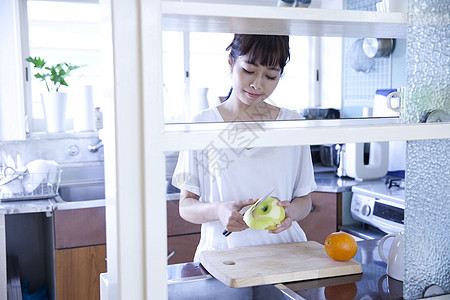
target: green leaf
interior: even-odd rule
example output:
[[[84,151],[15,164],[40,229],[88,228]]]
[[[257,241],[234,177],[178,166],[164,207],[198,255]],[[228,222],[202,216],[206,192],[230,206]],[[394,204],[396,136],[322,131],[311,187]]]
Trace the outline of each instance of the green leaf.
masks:
[[[67,82],[63,79],[61,79],[60,82],[61,85],[68,86]]]
[[[31,58],[33,57],[30,57],[26,58],[27,63],[28,62],[33,63],[34,67],[37,68],[42,69],[43,67],[46,63],[44,60],[39,57]]]
[[[50,67],[44,65],[47,63],[39,57],[31,58],[33,57],[29,57],[24,60],[33,64],[35,68],[39,68],[41,73],[34,74],[34,77],[41,80],[45,82],[48,91],[52,91],[51,90],[48,83],[47,78],[53,83],[53,87],[57,92],[61,85],[68,86],[68,84],[65,79],[65,77],[69,76],[70,72],[84,66],[71,65],[70,63],[62,62]],[[47,72],[43,70],[49,71]]]
[[[48,75],[39,74],[35,74],[34,76],[35,78],[45,80],[45,79],[47,76]]]

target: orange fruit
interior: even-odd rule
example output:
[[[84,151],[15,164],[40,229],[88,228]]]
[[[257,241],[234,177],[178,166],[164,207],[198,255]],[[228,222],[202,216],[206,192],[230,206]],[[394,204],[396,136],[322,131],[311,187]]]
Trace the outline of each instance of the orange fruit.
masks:
[[[349,260],[354,257],[357,251],[357,246],[356,242],[352,236],[344,232],[336,232],[332,233],[326,238],[324,246],[325,246],[325,250],[328,256],[337,261],[345,261]]]
[[[357,295],[357,285],[354,283],[346,283],[348,284],[344,284],[335,286],[326,286],[324,290],[325,299],[328,300],[350,300],[354,299]]]

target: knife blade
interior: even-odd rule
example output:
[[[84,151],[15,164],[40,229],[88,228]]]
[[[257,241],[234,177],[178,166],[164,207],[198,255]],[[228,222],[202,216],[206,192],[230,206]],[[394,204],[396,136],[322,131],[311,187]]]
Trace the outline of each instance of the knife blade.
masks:
[[[267,195],[262,198],[259,199],[256,205],[251,208],[250,215],[251,213],[253,217],[253,211],[273,193],[274,189],[272,189]]]
[[[250,213],[252,214],[255,209],[266,199],[273,193],[274,189],[272,189],[267,195],[262,198],[261,198],[258,200],[256,205],[251,209]],[[226,237],[230,235],[232,233],[230,232],[225,229],[222,234]]]

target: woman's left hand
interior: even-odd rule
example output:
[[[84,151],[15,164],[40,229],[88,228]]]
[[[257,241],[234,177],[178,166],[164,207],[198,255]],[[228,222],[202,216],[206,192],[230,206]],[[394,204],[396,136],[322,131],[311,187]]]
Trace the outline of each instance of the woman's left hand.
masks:
[[[286,216],[284,220],[279,224],[277,229],[268,232],[274,233],[278,233],[282,232],[291,227],[292,223],[303,219],[310,214],[312,202],[309,194],[304,196],[294,198],[292,201],[279,201],[277,205],[284,207]]]
[[[274,234],[280,233],[286,230],[291,227],[293,219],[289,216],[289,210],[288,208],[291,203],[290,201],[280,201],[279,200],[278,205],[283,207],[285,210],[285,218],[281,223],[277,225],[277,229],[268,231],[271,233],[275,233]]]

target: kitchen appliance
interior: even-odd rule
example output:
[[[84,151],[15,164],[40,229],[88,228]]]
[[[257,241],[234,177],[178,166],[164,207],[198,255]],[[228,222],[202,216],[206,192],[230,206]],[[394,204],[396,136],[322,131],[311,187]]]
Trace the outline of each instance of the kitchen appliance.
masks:
[[[369,155],[367,165],[365,162],[365,143],[351,143],[345,144],[345,148],[343,151],[345,171],[346,176],[351,177],[358,181],[380,178],[386,175],[388,168],[389,144],[386,142],[369,142]]]
[[[340,145],[336,145],[337,157],[336,161],[338,167],[335,174],[339,177],[349,176],[353,178],[357,181],[361,181],[380,178],[386,175],[388,170],[389,154],[389,146],[388,142],[372,142],[368,143],[351,143]]]
[[[335,152],[332,148],[336,145],[324,145],[326,146],[318,145],[310,145],[311,151],[312,160],[315,165],[315,172],[321,171],[331,171],[327,168],[317,168],[319,164],[328,167],[336,168],[337,164],[334,164],[333,156],[336,156]],[[340,112],[338,109],[330,108],[305,108],[298,111],[304,118],[308,120],[325,119],[340,119]],[[324,153],[327,152],[327,154]]]
[[[407,12],[408,8],[408,1],[406,0],[382,0],[385,10],[385,12],[403,12],[403,13]]]
[[[396,280],[387,275],[383,275],[385,276],[380,277],[378,281],[378,292],[381,297],[381,299],[385,300],[396,299],[402,299],[403,297],[403,282],[398,280]]]
[[[399,117],[399,111],[395,111],[390,109],[388,105],[388,101],[390,102],[393,100],[387,97],[392,94],[397,92],[397,89],[377,89],[374,99],[373,108],[373,117]],[[392,171],[405,170],[406,156],[406,141],[389,141],[389,148],[388,171]]]
[[[331,259],[325,252],[324,246],[314,241],[278,244],[264,245],[205,251],[200,254],[200,262],[209,273],[223,283],[233,288],[262,285],[330,277],[354,274],[360,274],[362,270],[361,264],[354,260],[349,260],[344,262]]]
[[[397,89],[378,89],[375,93],[373,107],[373,117],[398,117],[399,113],[389,108],[388,104],[388,94],[389,95],[393,93],[397,92]],[[391,102],[392,100],[393,99],[389,99]]]
[[[388,234],[400,232],[404,230],[404,210],[405,206],[404,185],[404,179],[400,177],[388,177],[386,182],[379,180],[354,186],[351,188],[353,192],[350,209],[352,217],[356,220],[373,226]]]
[[[339,164],[338,147],[341,145],[333,144],[323,144],[325,145],[320,145],[320,160],[321,164],[327,167],[335,167],[339,166]]]
[[[404,234],[405,233],[401,232],[397,234],[389,234],[383,237],[380,241],[378,248],[378,252],[381,258],[387,265],[387,274],[391,277],[402,282],[404,278],[403,272],[404,274]],[[390,238],[395,238],[391,245],[389,251],[388,257],[385,256],[383,248],[386,240]]]
[[[338,109],[330,108],[305,108],[300,110],[300,114],[306,119],[339,119],[340,117],[340,112]]]

